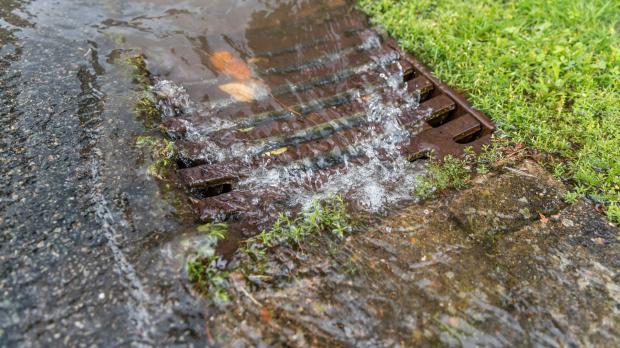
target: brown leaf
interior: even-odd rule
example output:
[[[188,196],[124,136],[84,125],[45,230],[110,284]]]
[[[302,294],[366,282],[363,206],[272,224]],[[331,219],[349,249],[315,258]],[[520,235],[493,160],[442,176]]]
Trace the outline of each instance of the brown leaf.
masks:
[[[540,219],[543,224],[547,224],[549,221],[549,220],[544,214],[540,213],[539,212]]]
[[[254,89],[249,86],[242,83],[230,83],[219,86],[219,89],[227,93],[232,96],[235,100],[243,102],[250,102],[254,100],[256,96]]]
[[[265,64],[269,63],[269,60],[267,58],[259,57],[253,57],[249,59],[248,58],[248,62],[252,64]]]
[[[242,81],[249,80],[252,76],[250,68],[241,60],[234,56],[231,52],[225,51],[218,51],[211,56],[210,60],[212,64],[216,70],[222,73],[230,76],[237,80]]]
[[[288,149],[288,147],[282,147],[268,152],[263,155],[268,156],[272,156],[272,155],[276,156],[286,152]]]
[[[219,89],[226,93],[230,95],[236,100],[242,102],[250,102],[266,95],[268,95],[268,91],[265,85],[259,81],[251,80],[244,83],[237,82],[225,84],[219,86]]]
[[[267,323],[271,322],[272,318],[270,310],[266,307],[262,307],[261,310],[260,317],[261,315],[261,320],[266,323]]]

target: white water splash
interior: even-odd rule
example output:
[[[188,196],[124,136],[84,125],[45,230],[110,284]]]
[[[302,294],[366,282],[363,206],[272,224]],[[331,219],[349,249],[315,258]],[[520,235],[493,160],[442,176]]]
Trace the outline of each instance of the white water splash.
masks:
[[[239,190],[256,190],[271,188],[278,190],[289,190],[289,199],[292,205],[303,204],[315,198],[322,198],[335,193],[348,193],[362,209],[375,212],[402,200],[413,199],[411,191],[415,185],[416,178],[423,170],[423,165],[410,162],[400,154],[400,147],[412,137],[412,129],[404,128],[400,120],[403,113],[415,111],[419,106],[419,95],[412,95],[403,80],[403,70],[399,63],[396,73],[388,69],[399,57],[397,52],[390,54],[373,57],[373,61],[351,69],[353,73],[362,76],[370,70],[379,69],[384,88],[380,89],[368,83],[365,91],[358,96],[357,101],[363,100],[365,112],[361,115],[369,133],[363,138],[354,140],[343,147],[332,149],[332,155],[344,163],[343,169],[326,176],[320,168],[328,166],[329,160],[324,158],[303,161],[276,168],[258,167],[245,179],[236,185]],[[268,141],[246,142],[237,142],[226,148],[222,148],[209,140],[209,133],[238,126],[232,122],[213,117],[207,122],[200,122],[200,127],[188,125],[186,138],[204,145],[199,154],[193,154],[192,158],[199,158],[208,163],[224,162],[231,159],[240,160],[248,164],[265,150]],[[169,81],[155,87],[160,98],[164,98],[164,105],[176,110],[194,112],[198,108],[193,106],[185,90]],[[206,104],[207,109],[228,105],[229,101],[214,101]],[[288,87],[293,93],[305,84],[293,84]],[[370,36],[365,44],[374,47],[377,43]],[[367,159],[363,163],[351,160],[356,157]],[[300,138],[306,133],[305,129],[297,132]],[[389,102],[384,101],[386,95],[390,95]]]
[[[412,191],[416,183],[416,178],[424,169],[423,163],[412,163],[400,155],[400,146],[412,136],[412,131],[402,126],[399,117],[406,111],[416,110],[419,106],[419,96],[411,95],[402,80],[402,73],[390,74],[386,71],[381,75],[389,89],[401,102],[394,104],[384,102],[382,96],[375,92],[367,95],[365,106],[366,111],[365,120],[369,125],[369,135],[362,139],[355,139],[347,148],[333,149],[333,153],[342,154],[345,165],[343,169],[333,173],[316,185],[311,184],[318,181],[316,164],[321,165],[320,161],[310,164],[308,160],[277,168],[268,168],[260,167],[238,185],[242,189],[255,189],[269,187],[276,189],[291,187],[290,198],[291,205],[303,205],[314,199],[321,199],[333,194],[347,192],[360,208],[373,212],[380,211],[392,204],[413,198]],[[369,160],[361,164],[348,161],[350,155],[365,157]]]

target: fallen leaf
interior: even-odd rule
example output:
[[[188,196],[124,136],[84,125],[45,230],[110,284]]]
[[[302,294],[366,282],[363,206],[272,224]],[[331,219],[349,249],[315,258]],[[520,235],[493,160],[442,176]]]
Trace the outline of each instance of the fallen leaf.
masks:
[[[287,151],[288,147],[282,147],[268,152],[264,154],[267,156],[275,155],[279,155]]]
[[[219,51],[210,56],[210,60],[212,64],[216,70],[222,73],[230,76],[237,80],[242,81],[249,80],[252,76],[250,68],[241,60],[233,55],[231,52],[225,51]]]
[[[544,214],[540,213],[539,212],[540,219],[543,224],[547,224],[549,221],[549,220]]]
[[[230,83],[219,86],[219,89],[232,96],[235,100],[243,102],[250,102],[259,98],[262,98],[269,95],[269,90],[262,82],[254,80],[249,80],[242,83],[240,82]]]
[[[270,61],[266,58],[262,57],[253,57],[249,59],[248,58],[248,62],[252,64],[262,63],[265,64],[266,64]]]
[[[244,84],[240,83],[230,83],[219,86],[219,89],[227,93],[232,96],[235,100],[243,102],[249,102],[255,99],[256,95],[254,89]]]
[[[266,323],[272,322],[271,321],[272,319],[271,314],[268,308],[266,307],[262,307],[261,309],[261,313],[260,313],[262,321]]]

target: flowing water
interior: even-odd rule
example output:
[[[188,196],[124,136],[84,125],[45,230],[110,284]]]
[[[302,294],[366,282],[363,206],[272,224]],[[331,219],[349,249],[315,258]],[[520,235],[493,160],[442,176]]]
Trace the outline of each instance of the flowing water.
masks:
[[[513,275],[513,264],[496,260],[455,231],[459,226],[439,228],[427,221],[428,207],[366,233],[341,248],[328,241],[302,255],[277,254],[278,273],[287,268],[300,279],[257,291],[225,307],[215,307],[193,290],[185,271],[188,256],[200,249],[212,249],[213,241],[196,231],[196,221],[185,191],[148,173],[153,160],[147,150],[135,143],[142,136],[163,137],[157,126],[133,112],[144,91],[127,59],[141,53],[147,58],[151,81],[164,102],[160,108],[164,122],[180,121],[183,127],[168,122],[164,128],[182,154],[178,166],[237,162],[247,172],[234,189],[254,192],[254,200],[264,192],[283,191],[285,204],[264,209],[273,213],[336,193],[344,193],[364,218],[373,221],[414,199],[410,192],[424,163],[407,161],[399,146],[417,131],[403,126],[400,118],[417,110],[420,121],[428,116],[417,93],[409,93],[403,79],[404,70],[394,57],[378,49],[381,40],[349,2],[290,0],[124,0],[0,1],[0,89],[1,93],[0,192],[0,346],[134,346],[204,345],[243,346],[280,345],[408,346],[413,345],[481,345],[538,344],[558,347],[619,342],[618,272],[612,267],[571,251],[575,243],[563,242],[562,249],[536,255],[537,262],[562,269],[542,277]],[[266,120],[248,116],[270,111],[269,121],[287,125],[285,114],[309,113],[334,92],[343,98],[360,100],[355,116],[346,122],[334,122],[326,132],[338,132],[360,121],[368,126],[363,136],[341,139],[338,148],[339,171],[325,171],[327,156],[310,163],[297,161],[275,168],[254,158],[312,139],[326,129],[290,131],[284,140],[277,132],[261,134],[260,141],[225,142],[230,129],[262,129]],[[251,67],[253,78],[242,78],[253,102],[241,106],[222,85],[237,83],[238,67],[227,76],[213,66],[212,56],[227,51]],[[552,301],[553,289],[570,295],[582,324],[570,319],[570,300]],[[334,76],[335,90],[310,77],[318,71]],[[369,77],[354,88],[338,81],[352,73]],[[402,249],[401,241],[420,240],[415,248]],[[571,269],[581,274],[580,284],[569,275]],[[269,313],[255,307],[257,301],[272,309]],[[337,15],[341,22],[315,20]],[[545,320],[526,322],[542,312]],[[502,288],[517,283],[520,291]],[[518,340],[527,334],[527,344]]]

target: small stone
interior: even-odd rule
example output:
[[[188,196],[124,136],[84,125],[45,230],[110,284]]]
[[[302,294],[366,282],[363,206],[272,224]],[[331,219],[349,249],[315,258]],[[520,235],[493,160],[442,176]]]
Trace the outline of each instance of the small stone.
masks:
[[[454,273],[450,271],[449,271],[445,273],[446,277],[451,280],[452,279],[454,278]]]
[[[99,294],[98,297],[100,300],[106,299],[105,298],[105,292],[104,294],[103,292]]]
[[[565,227],[572,227],[574,226],[574,222],[572,220],[565,218],[563,219],[562,220],[562,225]]]
[[[530,219],[532,215],[531,214],[528,208],[526,207],[527,208],[520,209],[519,212],[525,219]]]

